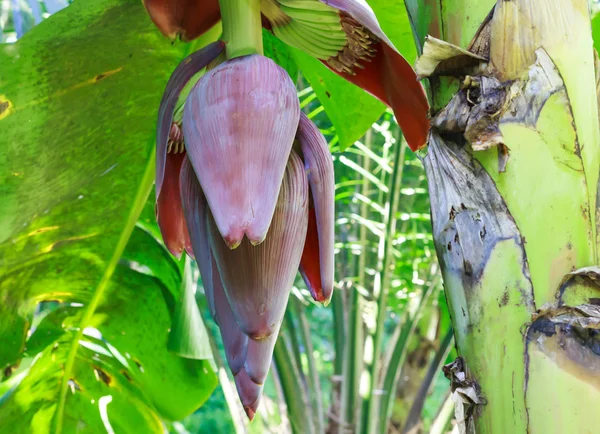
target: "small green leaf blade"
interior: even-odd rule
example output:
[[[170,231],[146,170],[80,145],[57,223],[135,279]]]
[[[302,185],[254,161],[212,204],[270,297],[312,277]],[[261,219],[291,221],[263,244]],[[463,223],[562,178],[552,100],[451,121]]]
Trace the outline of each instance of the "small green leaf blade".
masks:
[[[172,44],[155,29],[141,3],[135,0],[76,0],[72,5],[37,26],[14,45],[0,45],[0,169],[0,325],[0,377],[8,377],[26,355],[36,359],[18,386],[1,400],[0,409],[0,431],[30,432],[32,426],[41,431],[69,432],[85,428],[98,433],[105,424],[97,400],[108,395],[113,400],[105,405],[115,432],[162,432],[161,419],[179,419],[192,412],[206,400],[218,382],[207,361],[184,359],[166,350],[173,306],[180,297],[181,275],[177,264],[156,239],[151,223],[141,222],[147,231],[134,227],[150,188],[157,112],[162,93],[171,72],[189,49],[180,43]],[[27,340],[36,305],[46,306],[56,301],[58,308],[44,317]]]
[[[185,258],[184,274],[181,286],[181,296],[177,304],[173,317],[173,325],[169,334],[168,348],[176,354],[182,357],[198,360],[207,360],[212,359],[209,338],[196,301],[194,284],[193,280],[191,262],[190,258]]]

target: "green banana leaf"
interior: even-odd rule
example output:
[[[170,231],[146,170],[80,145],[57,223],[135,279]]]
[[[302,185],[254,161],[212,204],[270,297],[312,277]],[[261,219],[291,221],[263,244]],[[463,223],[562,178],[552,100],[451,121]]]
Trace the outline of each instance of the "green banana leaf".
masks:
[[[412,66],[414,65],[417,55],[417,47],[415,43],[411,28],[410,20],[405,3],[410,3],[410,0],[368,0],[368,3],[374,11],[383,30],[398,50]]]
[[[592,33],[594,44],[594,48],[595,48],[597,52],[600,48],[600,14],[596,13],[597,14],[593,15],[592,22]]]
[[[78,0],[33,29],[15,44],[0,46],[0,247],[0,378],[9,389],[0,401],[0,431],[21,432],[163,432],[162,420],[177,420],[191,413],[207,399],[218,382],[207,360],[185,359],[167,351],[168,335],[176,305],[190,289],[180,267],[156,239],[156,230],[137,223],[152,187],[154,167],[154,143],[157,109],[169,74],[188,53],[189,47],[166,40],[153,26],[139,0]],[[202,327],[195,342],[202,346]]]
[[[27,432],[163,432],[163,420],[180,420],[204,403],[218,382],[209,364],[205,330],[195,307],[190,267],[176,262],[162,245],[153,217],[152,200],[147,201],[153,182],[156,115],[162,92],[172,70],[201,40],[189,45],[168,41],[155,28],[138,0],[79,0],[32,29],[15,44],[0,45],[0,283],[0,431]],[[321,99],[343,145],[350,146],[382,113],[385,107],[369,95],[327,70],[320,62],[297,54],[271,36],[266,34],[265,51],[295,78],[300,68]],[[405,31],[391,37],[408,59],[415,56],[403,51]],[[185,358],[168,351],[167,347],[189,357]],[[21,28],[19,36],[30,28]]]

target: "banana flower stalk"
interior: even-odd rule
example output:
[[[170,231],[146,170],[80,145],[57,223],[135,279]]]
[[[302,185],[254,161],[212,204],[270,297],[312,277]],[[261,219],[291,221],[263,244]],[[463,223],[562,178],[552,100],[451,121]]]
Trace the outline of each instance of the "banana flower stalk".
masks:
[[[411,149],[416,150],[424,146],[429,128],[428,105],[424,90],[410,64],[405,60],[382,30],[373,11],[364,0],[260,0],[263,26],[271,31],[284,42],[307,53],[320,60],[329,68],[337,74],[368,92],[393,109],[396,118]],[[174,37],[178,34],[186,41],[204,33],[219,19],[219,0],[143,0],[151,17],[162,32],[169,37]]]

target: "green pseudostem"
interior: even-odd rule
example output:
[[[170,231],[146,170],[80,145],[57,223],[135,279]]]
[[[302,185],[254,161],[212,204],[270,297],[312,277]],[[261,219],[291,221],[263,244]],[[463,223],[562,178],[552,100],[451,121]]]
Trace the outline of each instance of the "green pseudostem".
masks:
[[[221,11],[223,31],[223,39],[226,43],[226,55],[227,59],[253,54],[263,54],[262,27],[260,5],[260,0],[219,0]]]

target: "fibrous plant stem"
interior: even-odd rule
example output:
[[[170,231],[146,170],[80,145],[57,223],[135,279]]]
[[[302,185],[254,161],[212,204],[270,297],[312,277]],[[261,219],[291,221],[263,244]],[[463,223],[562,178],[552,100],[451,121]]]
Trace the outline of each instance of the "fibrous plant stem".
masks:
[[[223,31],[223,39],[226,43],[226,56],[229,59],[252,54],[263,54],[262,28],[260,6],[260,0],[219,0],[221,11]]]

